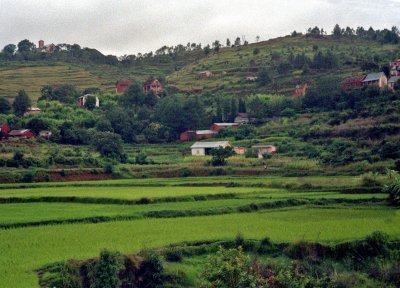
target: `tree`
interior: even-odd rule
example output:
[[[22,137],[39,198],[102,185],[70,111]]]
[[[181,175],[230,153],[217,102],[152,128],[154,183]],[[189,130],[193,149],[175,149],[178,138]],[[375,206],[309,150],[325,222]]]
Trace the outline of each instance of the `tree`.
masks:
[[[226,159],[234,155],[235,153],[232,147],[230,146],[225,147],[220,146],[220,147],[212,149],[211,148],[210,155],[212,155],[211,164],[213,166],[222,166],[226,165],[227,162]]]
[[[11,106],[8,100],[4,97],[0,97],[0,114],[8,114],[11,108]]]
[[[23,116],[23,115],[31,105],[31,100],[24,90],[20,90],[14,101],[12,105],[14,112],[15,115],[18,116]]]
[[[112,252],[107,250],[103,250],[100,254],[99,260],[94,264],[93,270],[89,275],[92,280],[90,288],[115,288],[119,287],[120,283],[119,274],[120,270],[123,268],[121,255],[117,252]]]
[[[260,50],[257,46],[253,51],[253,55],[258,55],[260,52]]]
[[[219,53],[221,45],[219,40],[215,40],[214,44],[213,42],[214,51],[215,53]]]
[[[207,57],[211,51],[209,44],[208,46],[207,44],[204,48],[204,53]]]
[[[387,185],[384,186],[383,191],[384,193],[388,193],[389,194],[388,199],[389,203],[395,206],[400,206],[400,178],[398,178],[391,183]]]
[[[257,285],[257,278],[250,264],[249,258],[244,253],[241,247],[237,249],[225,249],[220,247],[219,251],[214,255],[210,257],[201,275],[201,282],[200,287],[205,288],[237,288],[260,287],[268,287],[263,285]]]
[[[139,82],[136,82],[131,85],[130,85],[128,89],[119,99],[119,100],[122,105],[127,107],[140,106],[144,105],[145,101],[145,95],[143,91],[142,86]]]
[[[92,110],[96,108],[96,97],[91,95],[90,95],[86,97],[85,106],[88,110]]]
[[[256,42],[259,42],[260,38],[260,36],[258,34],[256,37]]]
[[[27,124],[27,128],[31,130],[37,135],[38,135],[40,131],[48,129],[48,124],[44,121],[42,119],[36,118],[32,118]]]
[[[21,53],[28,52],[32,51],[35,47],[34,43],[31,42],[27,39],[21,41],[17,44],[18,48],[18,52]]]
[[[333,36],[337,38],[341,37],[342,35],[342,30],[338,24],[337,23],[334,27],[334,28],[332,32]]]
[[[394,83],[394,90],[400,90],[400,79],[398,80]]]
[[[226,42],[226,46],[229,47],[231,46],[231,42],[229,38],[227,38]]]
[[[269,75],[268,70],[264,67],[258,71],[257,78],[257,80],[256,80],[259,86],[265,86],[271,82],[271,79]]]
[[[4,47],[2,51],[6,60],[7,58],[8,60],[12,58],[16,51],[16,45],[12,44],[9,44],[5,46]]]
[[[97,132],[91,137],[90,141],[91,145],[95,147],[98,152],[103,156],[111,158],[119,158],[119,160],[123,160],[126,156],[124,155],[123,146],[123,142],[120,135],[110,132]]]
[[[234,42],[234,46],[237,47],[241,45],[241,38],[239,37],[237,37]]]

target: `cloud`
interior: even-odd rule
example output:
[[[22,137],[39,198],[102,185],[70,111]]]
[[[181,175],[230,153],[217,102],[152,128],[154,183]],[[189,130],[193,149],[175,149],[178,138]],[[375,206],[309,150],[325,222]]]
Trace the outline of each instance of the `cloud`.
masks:
[[[374,1],[348,0],[309,0],[305,1],[285,0],[278,1],[262,0],[150,0],[71,0],[65,1],[35,0],[0,0],[0,48],[9,43],[16,43],[26,38],[36,43],[41,38],[47,43],[77,43],[85,47],[95,48],[106,54],[122,55],[153,51],[164,45],[170,46],[190,42],[206,44],[218,39],[224,44],[226,39],[244,35],[252,42],[258,34],[263,39],[285,35],[294,30],[305,31],[308,27],[316,25],[330,31],[337,22],[342,26],[372,26],[380,29],[398,25],[399,0]]]

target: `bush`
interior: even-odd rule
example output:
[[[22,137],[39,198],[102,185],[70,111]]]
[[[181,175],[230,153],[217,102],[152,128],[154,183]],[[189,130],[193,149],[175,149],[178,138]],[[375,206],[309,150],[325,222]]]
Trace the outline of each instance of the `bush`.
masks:
[[[224,148],[220,146],[220,147],[212,149],[211,149],[210,153],[212,156],[211,162],[210,162],[212,166],[223,166],[227,164],[226,158],[228,158],[234,155],[235,152],[234,151],[232,147],[230,146]]]
[[[383,191],[385,193],[389,193],[388,200],[391,205],[397,206],[400,206],[400,178],[393,181],[393,182],[389,184],[384,186]]]
[[[112,252],[107,250],[103,250],[100,254],[99,260],[94,264],[93,271],[91,271],[90,276],[92,283],[91,288],[117,288],[120,284],[120,280],[118,275],[121,269],[123,268],[121,255],[117,252]]]
[[[149,164],[149,161],[147,159],[147,155],[143,153],[140,153],[135,156],[135,163],[140,165],[144,165]]]
[[[167,261],[172,262],[181,262],[183,258],[183,254],[182,251],[176,248],[170,248],[165,251],[165,257]]]

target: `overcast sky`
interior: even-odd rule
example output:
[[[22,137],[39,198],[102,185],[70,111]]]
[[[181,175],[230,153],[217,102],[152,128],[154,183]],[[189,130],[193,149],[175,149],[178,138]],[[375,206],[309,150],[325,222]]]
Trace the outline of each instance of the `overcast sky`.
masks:
[[[331,32],[335,24],[354,27],[361,26],[368,27],[372,25],[375,29],[391,28],[393,26],[400,26],[400,0],[383,0],[379,1],[359,0],[281,0],[277,1],[263,0],[0,0],[0,49],[10,43],[17,44],[20,40],[28,39],[36,44],[41,38],[47,43],[76,43],[84,47],[95,48],[105,54],[118,55],[144,53],[156,50],[164,45],[170,46],[192,42],[206,44],[218,39],[225,45],[226,38],[232,39],[244,35],[249,42],[254,42],[257,35],[263,40],[288,34],[294,30],[304,32],[308,27],[317,25]]]

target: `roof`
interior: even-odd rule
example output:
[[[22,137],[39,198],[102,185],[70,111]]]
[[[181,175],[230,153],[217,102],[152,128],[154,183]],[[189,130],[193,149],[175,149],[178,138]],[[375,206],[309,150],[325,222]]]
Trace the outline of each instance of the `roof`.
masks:
[[[348,83],[361,82],[365,79],[366,76],[364,75],[360,76],[356,76],[345,78],[343,82],[344,84]]]
[[[368,74],[364,80],[362,81],[364,82],[377,81],[383,76],[384,76],[386,75],[382,72],[377,72],[379,73],[372,73]]]
[[[9,132],[9,135],[12,136],[17,136],[22,135],[28,132],[30,132],[30,130],[28,129],[22,129],[20,130],[13,130]]]
[[[78,99],[82,98],[86,98],[90,96],[93,97],[95,97],[97,100],[98,97],[94,95],[90,94],[85,94],[85,95],[78,97]]]
[[[229,141],[217,141],[215,142],[196,142],[191,146],[192,150],[194,148],[214,148],[230,146],[230,145]]]
[[[237,123],[213,123],[213,125],[222,126],[236,126],[239,124]]]
[[[41,111],[41,109],[36,107],[31,107],[26,110],[28,111]]]
[[[255,145],[253,146],[251,147],[253,148],[277,148],[273,145]]]
[[[145,86],[150,85],[154,82],[156,82],[154,81],[160,82],[158,79],[154,78],[153,79],[149,79],[145,81],[143,85]]]
[[[389,80],[388,82],[395,83],[400,80],[400,76],[392,76]]]
[[[204,134],[217,134],[219,133],[213,130],[197,130],[196,133],[197,134],[203,135]]]
[[[206,70],[204,71],[197,72],[199,73],[197,74],[210,73],[212,72],[210,70]]]

